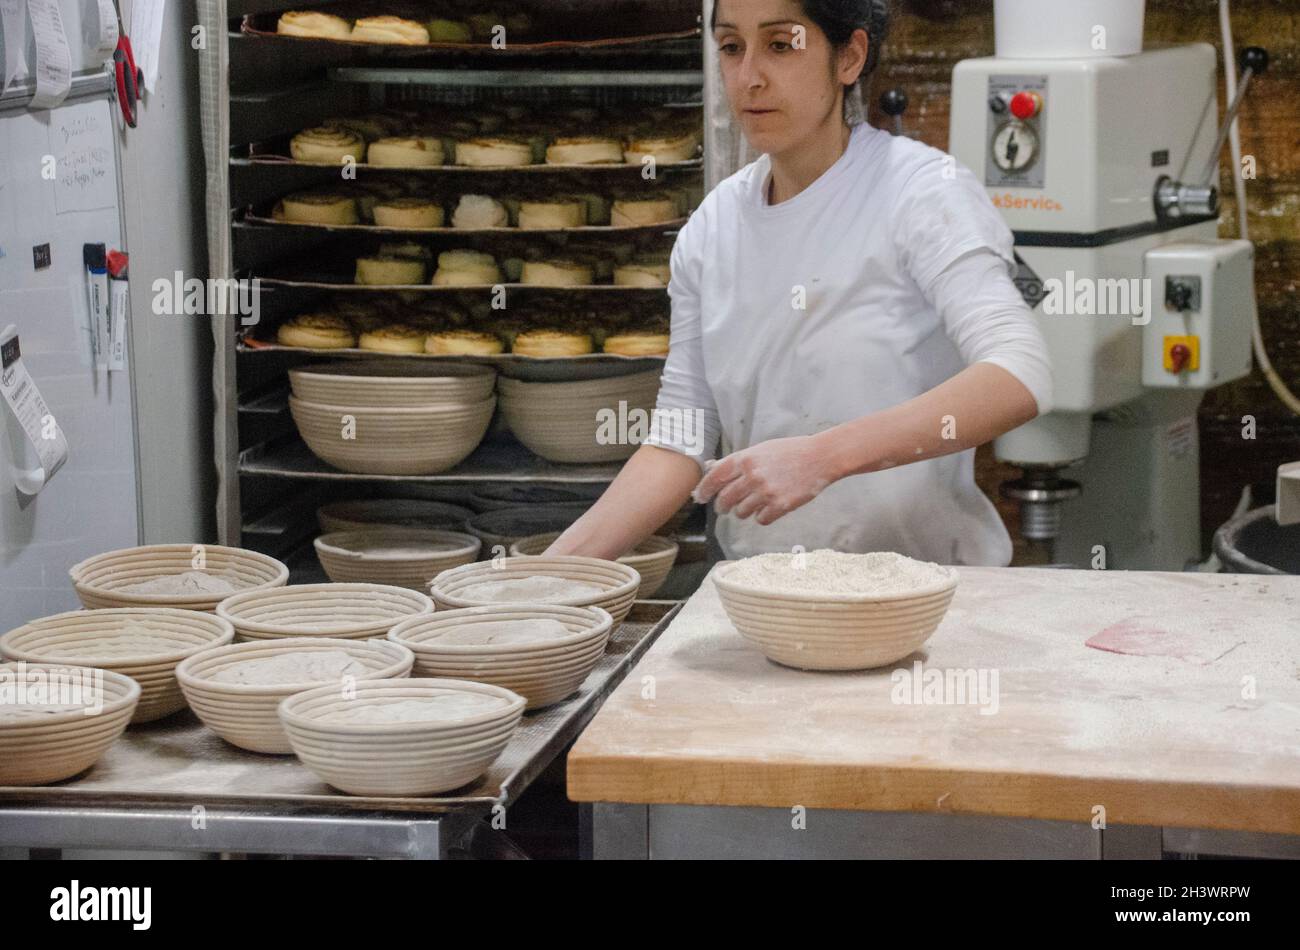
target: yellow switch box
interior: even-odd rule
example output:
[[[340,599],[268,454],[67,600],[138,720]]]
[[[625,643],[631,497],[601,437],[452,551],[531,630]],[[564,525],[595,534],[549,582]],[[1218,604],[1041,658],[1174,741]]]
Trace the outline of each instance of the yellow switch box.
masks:
[[[1180,371],[1175,368],[1172,354],[1174,347],[1180,345],[1186,346],[1191,354],[1183,367],[1184,371],[1196,372],[1199,368],[1199,336],[1164,336],[1163,341],[1163,362],[1164,368],[1167,372],[1174,373]]]

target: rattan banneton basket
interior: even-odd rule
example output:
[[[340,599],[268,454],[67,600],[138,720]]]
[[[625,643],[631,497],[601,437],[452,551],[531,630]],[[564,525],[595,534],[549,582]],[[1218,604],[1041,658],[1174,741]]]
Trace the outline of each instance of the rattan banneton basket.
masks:
[[[604,654],[613,620],[602,608],[526,605],[451,609],[401,622],[390,631],[388,638],[411,649],[415,655],[415,675],[466,679],[498,685],[524,696],[530,710],[560,702],[578,689]],[[549,620],[568,628],[568,635],[539,637],[521,642],[491,643],[458,642],[473,638],[476,633],[536,620]]]
[[[42,785],[70,778],[93,766],[124,731],[132,717],[141,693],[140,685],[130,677],[114,672],[60,664],[32,664],[14,663],[2,665],[14,688],[45,688],[49,699],[51,685],[57,683],[53,695],[71,700],[75,708],[54,712],[55,707],[36,702],[0,708],[0,785],[13,786]]]
[[[398,528],[371,528],[351,531],[333,532],[319,536],[313,542],[319,560],[328,577],[334,582],[362,582],[394,585],[426,592],[432,579],[444,570],[475,561],[482,543],[473,535],[450,531]]]
[[[624,460],[639,448],[637,420],[647,424],[659,390],[659,373],[655,371],[621,377],[571,382],[527,382],[504,378],[499,379],[499,396],[502,415],[509,428],[524,445],[539,456],[555,462],[590,463]]]
[[[629,553],[617,558],[618,562],[634,567],[641,575],[642,581],[635,599],[651,599],[666,580],[678,556],[679,544],[662,536],[654,535],[641,542]],[[511,545],[509,553],[513,556],[540,556],[560,536],[560,532],[548,532],[523,538]]]
[[[229,622],[210,613],[169,608],[138,608],[134,607],[67,612],[34,620],[0,637],[0,658],[35,663],[62,664],[110,670],[130,677],[140,684],[142,690],[131,722],[142,723],[159,719],[183,709],[187,704],[175,677],[175,669],[183,659],[204,650],[232,642],[235,630]]]
[[[535,577],[555,577],[582,582],[603,588],[601,593],[581,596],[554,602],[567,606],[597,606],[610,613],[615,631],[631,608],[641,581],[640,574],[632,567],[603,559],[574,556],[543,556],[539,557],[507,557],[469,564],[446,571],[436,577],[430,590],[439,609],[482,606],[500,606],[500,603],[486,603],[469,598],[460,593],[466,588],[479,583]]]
[[[177,669],[177,678],[193,711],[211,729],[229,743],[253,752],[287,754],[293,752],[278,716],[279,702],[295,693],[325,685],[322,681],[279,682],[272,684],[258,684],[223,682],[212,678],[220,672],[247,661],[297,654],[342,651],[366,669],[352,679],[396,679],[406,677],[411,670],[415,656],[405,646],[385,640],[351,640],[336,638],[293,637],[284,639],[251,641],[207,650],[188,658]]]
[[[338,362],[289,369],[288,374],[293,395],[309,403],[389,408],[475,405],[489,398],[495,387],[496,373],[490,366],[420,360],[395,360]]]
[[[294,751],[302,763],[327,783],[351,795],[402,796],[433,794],[459,788],[483,774],[503,751],[518,726],[525,704],[523,697],[496,686],[450,679],[360,680],[348,698],[337,687],[328,686],[296,694],[282,701],[278,712]],[[463,714],[400,722],[346,722],[331,717],[356,713],[361,708],[404,703],[428,704],[463,694],[485,704]]]
[[[724,609],[736,630],[770,659],[783,665],[809,670],[853,670],[879,667],[898,661],[918,649],[932,635],[946,613],[958,583],[957,572],[949,570],[946,578],[924,589],[902,595],[788,594],[754,589],[728,579],[733,564],[715,567],[712,577]]]
[[[83,605],[89,609],[120,607],[168,607],[212,612],[219,602],[234,593],[285,586],[289,575],[287,566],[275,558],[251,550],[207,544],[162,544],[136,547],[106,552],[86,559],[73,566],[69,572],[75,590]],[[195,571],[223,579],[234,587],[234,591],[209,594],[151,594],[126,592],[124,588],[164,576],[184,574]]]
[[[433,611],[433,601],[423,594],[395,586],[360,583],[295,585],[272,591],[261,591],[232,597],[218,605],[217,614],[231,621],[240,641],[294,637],[332,637],[361,640],[386,636],[388,630],[406,617]]]
[[[350,405],[334,405],[309,402],[290,395],[290,412],[307,447],[322,460],[346,472],[381,475],[407,475],[436,474],[454,467],[472,453],[484,437],[496,406],[494,396],[474,404],[409,408],[379,408]]]

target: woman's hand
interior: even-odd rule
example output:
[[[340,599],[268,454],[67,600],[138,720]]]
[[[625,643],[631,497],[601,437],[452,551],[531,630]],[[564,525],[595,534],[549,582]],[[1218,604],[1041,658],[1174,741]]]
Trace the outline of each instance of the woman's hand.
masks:
[[[706,503],[715,499],[715,509],[720,512],[730,512],[742,519],[754,516],[758,524],[767,525],[810,501],[839,477],[832,471],[831,460],[818,436],[800,436],[768,440],[729,455],[712,466],[696,488],[694,495],[697,502]]]

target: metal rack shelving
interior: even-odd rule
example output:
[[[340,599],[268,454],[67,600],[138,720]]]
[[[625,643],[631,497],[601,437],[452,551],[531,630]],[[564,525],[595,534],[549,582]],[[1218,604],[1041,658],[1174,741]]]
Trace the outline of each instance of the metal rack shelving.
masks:
[[[426,52],[285,42],[240,31],[239,16],[290,8],[279,0],[201,0],[200,7],[218,12],[223,49],[207,79],[223,85],[218,101],[224,208],[220,226],[224,277],[273,275],[286,252],[317,256],[327,235],[304,228],[274,227],[245,219],[241,210],[293,189],[309,186],[327,169],[259,158],[254,143],[275,142],[332,115],[424,100],[465,107],[513,102],[535,105],[589,105],[615,107],[627,103],[700,109],[703,101],[704,55],[700,36],[605,48],[511,50],[507,57],[480,50]],[[511,438],[491,435],[467,460],[448,472],[430,476],[365,476],[339,472],[314,457],[291,429],[283,392],[285,368],[313,360],[395,358],[368,352],[300,352],[245,344],[235,318],[222,322],[217,393],[218,466],[223,480],[218,532],[224,543],[261,545],[288,540],[286,525],[296,529],[305,497],[333,497],[338,493],[433,493],[489,483],[598,486],[612,481],[622,464],[559,465],[540,459]],[[489,361],[507,373],[562,381],[617,366],[630,371],[663,366],[662,358],[642,360],[595,355],[578,360],[529,362],[509,355]],[[260,336],[268,334],[266,318],[324,294],[390,292],[345,286],[319,287],[320,282],[271,279],[267,281]],[[623,182],[640,173],[640,166],[561,169],[533,166],[492,172],[519,181],[564,181],[566,175],[591,176],[590,181]],[[619,300],[666,299],[666,291],[596,286],[557,296],[597,310]],[[400,175],[464,188],[480,171],[446,166],[427,170],[358,168],[358,177]],[[688,182],[704,175],[703,159],[663,167],[663,181]],[[511,287],[521,301],[557,297],[554,288]],[[594,228],[579,235],[583,240],[626,240],[628,235]],[[512,230],[483,240],[532,238]],[[679,223],[654,234],[671,240]]]
[[[633,88],[667,87],[697,89],[703,85],[703,70],[649,70],[645,71],[568,69],[542,72],[526,69],[450,69],[371,66],[346,66],[327,69],[329,79],[342,82],[393,85],[458,86],[469,88],[521,88],[600,87]]]
[[[299,480],[363,483],[370,482],[417,484],[459,484],[476,482],[570,484],[604,484],[612,480],[621,468],[621,463],[569,464],[550,462],[535,455],[513,439],[488,437],[464,462],[447,472],[433,475],[375,475],[343,472],[318,459],[299,439],[280,444],[264,444],[245,450],[240,456],[238,472],[242,475]]]

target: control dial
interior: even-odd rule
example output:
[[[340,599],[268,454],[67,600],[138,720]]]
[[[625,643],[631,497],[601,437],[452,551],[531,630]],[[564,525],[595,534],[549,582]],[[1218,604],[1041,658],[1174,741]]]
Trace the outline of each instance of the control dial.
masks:
[[[1027,168],[1037,159],[1039,148],[1039,138],[1033,128],[1019,121],[1010,121],[999,127],[993,139],[993,158],[998,168],[1005,173],[1019,172]]]

